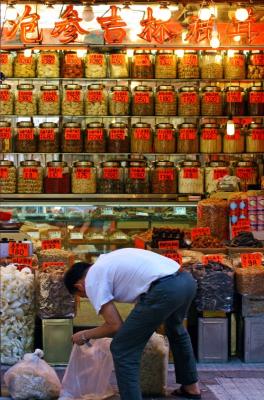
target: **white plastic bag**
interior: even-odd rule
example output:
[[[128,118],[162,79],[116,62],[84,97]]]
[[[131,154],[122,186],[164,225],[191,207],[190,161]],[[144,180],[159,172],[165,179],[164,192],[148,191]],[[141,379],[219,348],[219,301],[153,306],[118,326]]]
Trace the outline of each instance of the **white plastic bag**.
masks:
[[[33,353],[28,353],[24,355],[23,359],[16,364],[7,371],[4,376],[4,381],[12,398],[15,400],[34,399],[41,399],[46,400],[56,398],[59,396],[61,385],[58,377],[53,368],[48,365],[45,361],[40,358],[44,355],[42,351],[38,349]]]
[[[111,396],[115,393],[109,384],[112,371],[113,371],[113,362],[110,347],[111,339],[105,338],[103,339],[92,340],[88,343],[81,346],[75,345],[73,347],[68,366],[65,372],[62,383],[62,388],[59,400],[68,400],[72,399],[77,400],[101,400]]]

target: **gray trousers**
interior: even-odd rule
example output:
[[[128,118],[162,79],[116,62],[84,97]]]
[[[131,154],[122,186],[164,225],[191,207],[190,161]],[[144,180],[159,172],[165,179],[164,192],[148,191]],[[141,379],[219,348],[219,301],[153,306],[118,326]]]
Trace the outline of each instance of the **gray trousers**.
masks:
[[[111,346],[118,386],[120,394],[122,400],[141,400],[142,396],[140,388],[139,376],[141,356],[147,342],[155,330],[163,323],[165,323],[166,332],[170,345],[174,361],[176,378],[176,382],[185,385],[195,383],[198,379],[195,359],[189,335],[182,323],[187,313],[196,292],[196,282],[188,272],[182,272],[175,276],[169,276],[164,279],[153,286],[147,293],[142,295],[139,301],[113,339]]]

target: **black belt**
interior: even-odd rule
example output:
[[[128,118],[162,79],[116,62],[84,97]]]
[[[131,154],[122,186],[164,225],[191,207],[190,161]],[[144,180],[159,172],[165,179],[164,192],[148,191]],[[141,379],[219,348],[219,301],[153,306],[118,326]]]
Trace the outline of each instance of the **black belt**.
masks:
[[[168,275],[160,278],[152,282],[149,288],[149,290],[150,290],[159,283],[166,280],[171,278],[172,277],[177,276],[182,272],[179,270],[173,274]]]

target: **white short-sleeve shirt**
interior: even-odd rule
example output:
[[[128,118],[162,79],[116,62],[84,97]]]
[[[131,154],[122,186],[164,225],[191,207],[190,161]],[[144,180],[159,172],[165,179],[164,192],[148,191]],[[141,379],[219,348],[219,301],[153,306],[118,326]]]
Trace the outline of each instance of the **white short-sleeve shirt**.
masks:
[[[162,277],[175,273],[180,267],[178,263],[173,260],[153,252],[145,250],[133,248],[124,248],[101,255],[88,271],[85,280],[85,288],[87,296],[98,314],[102,306],[112,300],[123,303],[135,303],[140,295],[147,292],[152,282]]]

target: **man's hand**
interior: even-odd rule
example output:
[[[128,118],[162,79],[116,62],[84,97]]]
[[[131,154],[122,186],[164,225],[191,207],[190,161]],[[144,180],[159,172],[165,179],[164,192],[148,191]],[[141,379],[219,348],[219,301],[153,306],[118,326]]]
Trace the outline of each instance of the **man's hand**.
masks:
[[[73,344],[81,345],[85,344],[88,339],[85,338],[85,334],[84,332],[86,331],[81,331],[79,332],[78,332],[73,335],[72,336],[72,340]]]

